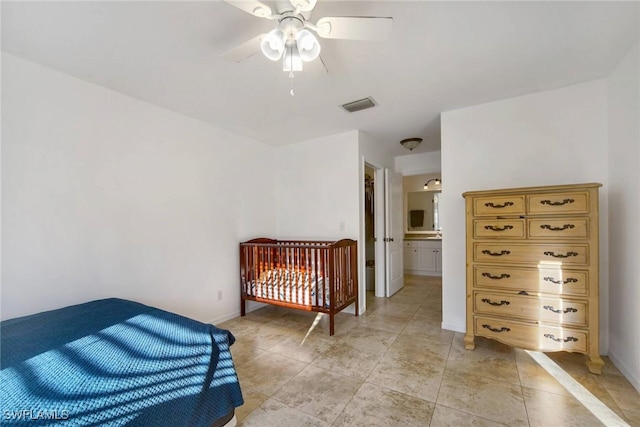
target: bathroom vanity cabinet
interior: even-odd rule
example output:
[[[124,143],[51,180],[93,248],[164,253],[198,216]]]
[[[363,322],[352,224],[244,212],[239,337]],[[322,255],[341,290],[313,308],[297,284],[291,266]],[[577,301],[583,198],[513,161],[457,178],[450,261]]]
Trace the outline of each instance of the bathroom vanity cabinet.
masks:
[[[439,239],[412,239],[404,241],[404,251],[403,255],[404,263],[404,270],[405,274],[410,274],[432,276],[442,276],[442,241]]]

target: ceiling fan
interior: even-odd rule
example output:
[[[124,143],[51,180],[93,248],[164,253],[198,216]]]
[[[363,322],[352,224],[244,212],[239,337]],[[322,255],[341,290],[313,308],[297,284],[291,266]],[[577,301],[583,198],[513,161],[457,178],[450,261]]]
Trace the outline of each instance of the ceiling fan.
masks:
[[[239,62],[251,56],[261,50],[266,57],[274,62],[283,59],[283,71],[288,71],[291,78],[294,71],[302,71],[302,64],[318,58],[321,50],[321,46],[313,32],[322,38],[331,39],[337,39],[379,41],[386,39],[391,33],[393,18],[389,17],[325,17],[320,19],[314,24],[308,20],[318,0],[288,0],[275,14],[270,6],[256,0],[222,0],[233,6],[257,17],[277,21],[277,27],[269,32],[255,37],[229,50],[221,55],[225,59],[235,62]]]

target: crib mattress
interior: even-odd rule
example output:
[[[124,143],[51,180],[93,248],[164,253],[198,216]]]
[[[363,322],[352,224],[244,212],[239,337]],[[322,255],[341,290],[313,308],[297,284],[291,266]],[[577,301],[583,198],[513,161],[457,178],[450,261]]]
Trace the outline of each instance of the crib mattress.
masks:
[[[324,276],[308,275],[303,272],[293,271],[271,270],[262,273],[258,281],[251,281],[249,289],[251,296],[308,306],[318,306],[328,308],[330,299],[329,288],[329,284],[324,286]]]

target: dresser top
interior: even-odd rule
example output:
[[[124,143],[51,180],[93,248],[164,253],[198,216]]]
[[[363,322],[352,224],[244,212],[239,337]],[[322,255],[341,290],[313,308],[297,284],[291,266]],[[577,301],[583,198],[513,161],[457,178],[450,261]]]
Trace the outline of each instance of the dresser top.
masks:
[[[495,195],[496,193],[505,194],[538,193],[547,193],[595,188],[601,187],[602,183],[584,183],[582,184],[577,184],[557,185],[547,186],[527,187],[500,189],[469,191],[465,192],[461,195],[464,197],[483,195]]]

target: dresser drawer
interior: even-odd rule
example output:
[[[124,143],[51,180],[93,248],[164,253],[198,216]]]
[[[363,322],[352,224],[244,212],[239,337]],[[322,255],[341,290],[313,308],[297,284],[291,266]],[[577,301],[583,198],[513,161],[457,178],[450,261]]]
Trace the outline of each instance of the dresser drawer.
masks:
[[[528,234],[530,238],[559,239],[587,239],[589,236],[589,218],[549,218],[547,219],[531,219],[527,220],[528,227]]]
[[[562,295],[573,295],[584,296],[588,295],[588,271],[548,268],[521,268],[505,266],[475,266],[474,268],[474,286],[481,287],[502,289],[506,291],[538,293],[546,293]]]
[[[509,345],[521,348],[544,351],[573,351],[583,353],[587,352],[589,337],[587,331],[562,327],[546,326],[481,316],[477,316],[474,323],[476,335],[495,339]]]
[[[560,214],[583,213],[588,213],[589,209],[589,195],[587,191],[578,191],[574,192],[568,192],[531,195],[527,196],[527,210],[529,214]]]
[[[587,265],[588,261],[588,244],[528,244],[477,242],[474,245],[474,262],[510,264],[511,263],[531,263],[537,266],[552,265]]]
[[[495,220],[474,220],[474,237],[477,238],[493,237],[498,238],[525,238],[525,219],[497,219]]]
[[[551,322],[560,325],[571,324],[581,326],[587,326],[587,303],[583,301],[574,301],[558,298],[530,297],[488,292],[476,292],[474,299],[476,313],[514,317],[529,320]]]
[[[474,199],[474,216],[487,216],[510,215],[525,215],[525,200],[523,195],[516,195],[514,196],[492,197],[479,197]]]

